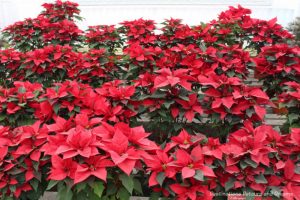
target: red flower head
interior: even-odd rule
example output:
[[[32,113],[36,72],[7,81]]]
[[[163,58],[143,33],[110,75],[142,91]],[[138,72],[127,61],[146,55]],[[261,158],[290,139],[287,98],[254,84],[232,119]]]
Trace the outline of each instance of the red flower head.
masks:
[[[172,167],[173,158],[167,154],[168,153],[163,150],[158,150],[155,155],[151,155],[151,157],[148,157],[144,159],[145,162],[148,167],[148,171],[152,172],[151,173],[151,175],[149,179],[149,186],[152,186],[160,184],[159,183],[157,177],[159,173],[164,173],[164,176],[170,178],[174,178],[174,177],[176,173],[176,169],[173,165]]]
[[[203,114],[203,110],[197,98],[197,94],[192,94],[188,96],[189,100],[190,101],[185,101],[180,99],[176,99],[176,102],[180,104],[185,111],[185,113],[184,115],[189,122],[192,122],[194,118],[195,114],[195,113],[202,114]],[[172,117],[177,117],[175,116],[174,116]]]
[[[171,138],[172,142],[179,146],[180,148],[187,149],[194,145],[199,143],[199,142],[205,138],[205,136],[201,134],[193,135],[189,134],[186,130],[183,129],[179,134],[178,136],[174,136]]]
[[[64,159],[69,158],[75,157],[75,156],[79,155],[83,157],[88,158],[91,156],[97,155],[98,151],[97,147],[100,143],[96,140],[96,136],[89,130],[87,130],[79,126],[75,127],[77,128],[73,128],[66,132],[62,133],[63,134],[67,136],[66,139],[65,143],[61,144],[58,148],[56,152],[56,154],[62,154]]]
[[[75,175],[74,183],[76,184],[85,180],[92,175],[104,181],[106,181],[107,171],[106,172],[106,167],[110,167],[114,166],[114,163],[106,158],[108,157],[106,156],[95,156],[85,159],[85,163],[80,165],[78,165]]]
[[[116,129],[112,139],[108,139],[104,141],[104,145],[101,145],[101,149],[102,148],[110,154],[111,158],[115,165],[116,165],[128,175],[131,173],[138,159],[140,159],[140,155],[134,147],[129,145],[128,137],[126,137],[124,133],[119,129]]]
[[[74,160],[73,162],[72,158],[63,159],[60,157],[56,155],[52,155],[51,158],[51,163],[52,165],[50,174],[48,178],[48,179],[53,180],[63,180],[68,177],[72,179],[74,179],[76,170],[78,165]]]
[[[175,160],[173,165],[181,169],[182,177],[184,179],[193,177],[196,173],[196,170],[200,170],[203,174],[205,176],[211,177],[215,177],[215,175],[212,169],[204,164],[203,156],[201,146],[197,146],[192,149],[192,150],[190,154],[185,150],[180,149],[176,150],[175,154],[176,158],[176,162]]]

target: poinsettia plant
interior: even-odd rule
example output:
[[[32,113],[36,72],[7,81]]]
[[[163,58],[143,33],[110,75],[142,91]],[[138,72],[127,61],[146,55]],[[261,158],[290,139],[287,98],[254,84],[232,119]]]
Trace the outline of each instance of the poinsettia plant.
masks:
[[[299,83],[299,48],[291,45],[292,35],[276,22],[276,18],[269,20],[254,19],[250,16],[251,10],[239,6],[230,8],[219,15],[218,19],[195,26],[184,25],[180,19],[168,19],[159,26],[152,20],[140,19],[122,22],[117,25],[99,25],[89,27],[87,31],[80,30],[75,21],[81,19],[77,3],[57,0],[43,5],[44,9],[36,18],[26,19],[6,27],[2,32],[9,46],[0,52],[0,199],[38,199],[47,191],[56,191],[59,199],[86,199],[125,200],[133,196],[149,196],[153,199],[224,199],[230,193],[246,194],[253,199],[299,199],[300,178]],[[279,109],[281,114],[288,115],[286,124],[281,131],[265,124],[265,116],[270,108]],[[264,84],[254,86],[248,85],[248,79],[253,74]]]
[[[14,48],[24,52],[37,49],[51,44],[71,45],[75,47],[81,43],[79,43],[82,32],[75,23],[75,19],[81,20],[81,17],[79,15],[80,11],[77,3],[66,1],[58,1],[54,4],[48,3],[42,4],[45,10],[40,13],[37,17],[32,19],[30,18],[24,20],[16,23],[5,28],[2,32],[3,36],[12,44],[14,45]]]
[[[291,81],[295,81],[299,82],[300,74],[299,61],[300,51],[299,47],[291,47],[286,44],[275,44],[277,45],[263,47],[261,53],[255,58],[256,66],[255,71],[259,79],[262,80],[267,92],[270,97],[276,96],[282,92],[281,87],[284,82]]]
[[[300,99],[300,84],[297,82],[293,81],[289,81],[284,83],[283,88],[283,92],[279,95],[278,99],[281,106],[281,109],[287,117],[287,121],[284,127],[286,130],[286,128],[290,128],[299,127],[300,125],[300,117],[299,113],[300,109],[299,105]]]

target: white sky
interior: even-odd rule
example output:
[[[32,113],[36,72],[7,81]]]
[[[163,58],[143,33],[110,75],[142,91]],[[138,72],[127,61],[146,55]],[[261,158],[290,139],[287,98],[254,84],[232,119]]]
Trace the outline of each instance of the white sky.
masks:
[[[300,16],[300,0],[187,0],[134,0],[134,6],[131,0],[104,0],[72,0],[80,4],[81,14],[86,20],[79,24],[81,28],[85,29],[88,25],[107,24],[114,24],[126,20],[136,19],[142,17],[146,19],[153,19],[159,22],[166,18],[170,18],[170,17],[183,19],[185,23],[192,24],[197,24],[201,21],[208,21],[217,17],[219,12],[226,9],[231,4],[236,4],[240,3],[244,6],[252,9],[254,17],[266,19],[270,19],[277,16],[279,22],[285,26],[298,15]],[[52,2],[55,0],[0,0],[0,29],[14,22],[25,18],[37,16],[42,9],[40,5],[44,2]],[[215,4],[210,4],[211,1]],[[183,3],[185,5],[179,5]]]

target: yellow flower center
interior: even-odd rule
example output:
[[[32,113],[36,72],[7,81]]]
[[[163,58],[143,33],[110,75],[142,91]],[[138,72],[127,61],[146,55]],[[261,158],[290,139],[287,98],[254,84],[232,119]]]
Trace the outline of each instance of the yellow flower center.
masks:
[[[190,143],[189,142],[186,138],[183,143],[184,144],[186,145]]]
[[[193,164],[189,164],[188,166],[189,168],[193,168],[194,165]]]

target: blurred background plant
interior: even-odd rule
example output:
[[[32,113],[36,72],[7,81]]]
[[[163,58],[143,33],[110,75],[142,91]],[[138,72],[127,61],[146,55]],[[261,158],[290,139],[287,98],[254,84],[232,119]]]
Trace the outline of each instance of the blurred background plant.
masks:
[[[299,45],[300,43],[300,16],[298,17],[296,17],[294,21],[290,23],[289,24],[287,28],[289,31],[295,35],[295,40],[294,40],[297,45]]]
[[[9,45],[5,40],[1,34],[0,35],[0,49],[6,49],[10,46]]]

